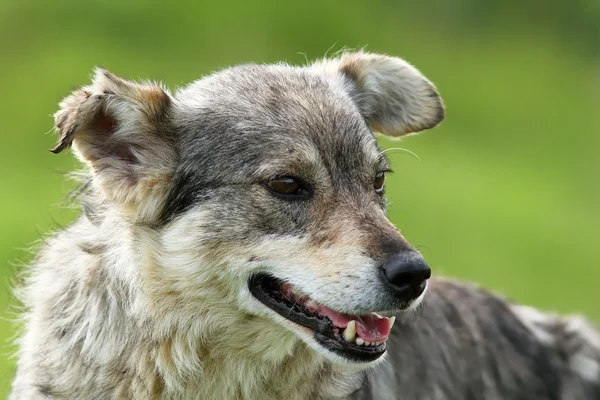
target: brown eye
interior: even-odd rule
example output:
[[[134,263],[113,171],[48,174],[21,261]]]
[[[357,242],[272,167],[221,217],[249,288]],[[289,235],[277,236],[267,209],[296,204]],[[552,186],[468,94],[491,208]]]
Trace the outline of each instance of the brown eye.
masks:
[[[374,184],[375,191],[379,194],[381,194],[384,192],[385,174],[384,172],[378,172],[375,177]]]
[[[269,181],[265,184],[273,193],[281,197],[288,199],[304,199],[310,197],[310,191],[306,189],[305,185],[298,179],[291,177],[281,177]]]

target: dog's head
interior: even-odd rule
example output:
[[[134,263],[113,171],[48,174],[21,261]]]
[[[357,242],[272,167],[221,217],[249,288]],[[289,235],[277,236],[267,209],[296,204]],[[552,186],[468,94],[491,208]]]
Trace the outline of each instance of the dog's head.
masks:
[[[79,158],[92,169],[92,184],[103,198],[104,206],[118,215],[132,227],[132,242],[142,261],[139,266],[146,290],[159,303],[176,297],[172,307],[182,307],[191,318],[204,316],[207,306],[226,315],[228,310],[287,328],[270,330],[301,339],[329,359],[369,363],[384,354],[393,319],[376,314],[415,307],[423,297],[430,271],[424,260],[384,215],[384,180],[390,166],[378,146],[372,131],[396,137],[434,127],[444,118],[444,106],[434,86],[419,71],[401,59],[356,51],[299,68],[287,65],[245,65],[218,72],[172,94],[157,84],[130,82],[98,69],[92,84],[77,91],[63,101],[55,122],[61,137],[54,153],[73,145]],[[210,321],[216,331],[218,322]]]

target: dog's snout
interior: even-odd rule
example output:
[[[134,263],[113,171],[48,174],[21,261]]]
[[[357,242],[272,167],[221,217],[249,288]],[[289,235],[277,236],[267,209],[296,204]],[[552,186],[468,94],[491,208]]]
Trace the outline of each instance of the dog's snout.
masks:
[[[385,262],[382,269],[382,274],[387,284],[395,293],[395,295],[405,301],[412,301],[424,292],[427,280],[431,275],[431,271],[428,265],[422,257],[417,253],[408,251],[394,255]]]

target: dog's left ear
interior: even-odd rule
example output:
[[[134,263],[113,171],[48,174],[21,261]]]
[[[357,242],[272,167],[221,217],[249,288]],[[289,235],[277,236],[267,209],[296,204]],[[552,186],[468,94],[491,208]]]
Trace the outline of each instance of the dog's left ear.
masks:
[[[399,136],[432,128],[441,122],[445,115],[443,102],[434,85],[414,67],[402,59],[379,54],[373,54],[361,51],[346,53],[335,59],[327,59],[314,63],[310,68],[333,79],[341,80],[346,86],[349,93],[358,106],[360,111],[367,119],[373,130],[389,136]]]
[[[100,67],[95,73],[91,84],[75,91],[61,102],[59,111],[55,115],[55,126],[60,136],[58,145],[51,152],[58,153],[72,146],[78,158],[90,167],[93,178],[92,182],[106,200],[115,205],[132,219],[149,221],[159,213],[170,184],[176,160],[175,140],[168,120],[173,101],[170,94],[156,83],[138,83],[120,78]]]

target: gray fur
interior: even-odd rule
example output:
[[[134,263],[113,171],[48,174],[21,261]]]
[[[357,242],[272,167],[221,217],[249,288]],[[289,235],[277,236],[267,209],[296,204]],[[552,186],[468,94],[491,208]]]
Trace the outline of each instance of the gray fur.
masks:
[[[87,168],[80,197],[84,213],[74,224],[48,239],[17,291],[25,309],[17,372],[10,399],[370,399],[461,400],[484,399],[571,400],[600,398],[600,332],[583,318],[553,316],[519,306],[467,284],[433,279],[420,307],[399,302],[382,283],[379,271],[384,260],[396,253],[414,249],[384,215],[385,200],[373,190],[374,175],[389,168],[371,130],[396,137],[435,126],[444,117],[443,104],[433,84],[407,63],[396,58],[359,52],[346,54],[305,67],[248,65],[223,70],[172,94],[156,83],[136,84],[99,69],[92,83],[66,98],[55,118],[60,141],[54,153],[71,147]],[[383,362],[357,365],[329,353],[304,332],[266,308],[248,292],[248,279],[252,274],[265,271],[280,277],[322,304],[352,315],[376,311],[398,314]],[[309,200],[285,201],[269,192],[264,182],[283,176],[298,176],[314,191]]]
[[[476,287],[445,280],[435,280],[418,317],[407,318],[397,326],[391,339],[387,361],[368,373],[368,384],[363,387],[356,399],[381,399],[394,398],[442,400],[500,399],[523,400],[540,399],[557,400],[600,399],[600,380],[588,381],[571,368],[572,361],[583,351],[589,359],[600,360],[600,348],[590,349],[591,341],[577,334],[567,333],[568,326],[575,317],[563,318],[547,315],[542,327],[553,340],[550,344],[539,339],[513,311],[511,303]],[[385,386],[393,395],[387,397],[379,390]]]

